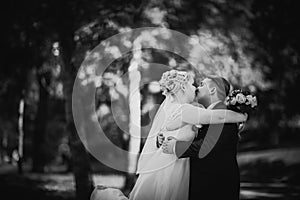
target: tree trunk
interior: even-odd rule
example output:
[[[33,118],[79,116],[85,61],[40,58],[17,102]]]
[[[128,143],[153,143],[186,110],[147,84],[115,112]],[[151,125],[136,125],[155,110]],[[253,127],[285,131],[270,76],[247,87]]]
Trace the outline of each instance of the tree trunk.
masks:
[[[129,102],[130,116],[129,131],[130,135],[135,137],[130,137],[129,146],[129,152],[138,155],[139,151],[140,151],[141,129],[141,104],[140,106],[141,99],[141,95],[139,89],[141,77],[141,75],[138,69],[132,69],[134,70],[129,69],[129,78],[130,82],[129,91]],[[134,156],[129,156],[129,160],[128,171],[130,173],[135,174],[137,165],[137,162],[138,156],[132,157]]]
[[[61,38],[62,56],[63,73],[64,89],[65,101],[66,121],[66,125],[69,136],[69,140],[70,144],[72,159],[72,167],[74,175],[76,192],[76,199],[81,200],[89,200],[91,193],[93,189],[93,183],[92,178],[90,174],[91,170],[88,154],[86,150],[77,133],[73,118],[72,109],[72,90],[76,75],[76,69],[71,63],[72,52],[74,52],[72,42],[72,37],[67,38],[63,37]]]
[[[18,152],[19,156],[18,163],[18,170],[19,174],[23,174],[23,153],[24,135],[23,127],[24,117],[24,101],[23,94],[19,104],[19,113],[18,128],[19,132],[18,145]]]
[[[130,134],[128,151],[132,153],[128,158],[128,173],[126,179],[124,191],[126,195],[130,192],[134,185],[136,181],[137,176],[135,175],[136,171],[138,156],[133,156],[133,153],[137,155],[140,151],[141,135],[141,103],[140,105],[141,99],[140,89],[141,74],[138,68],[138,61],[132,60],[128,70],[129,74],[129,82],[130,80],[129,89],[129,108],[130,112],[129,121],[129,132]]]
[[[59,6],[57,11],[58,15],[57,28],[58,39],[60,42],[60,56],[61,60],[64,91],[65,101],[66,123],[67,130],[69,135],[70,149],[71,149],[72,167],[75,181],[76,195],[76,199],[81,200],[89,200],[93,188],[93,184],[92,179],[90,175],[91,169],[87,151],[80,140],[78,135],[76,129],[73,118],[72,109],[72,91],[77,71],[80,66],[74,66],[72,59],[76,50],[74,39],[74,34],[77,29],[74,23],[79,23],[74,21],[74,12],[66,12],[70,10],[70,4],[74,4],[70,1],[58,1]]]
[[[68,127],[70,134],[69,139],[70,137],[70,144],[72,156],[72,167],[75,179],[76,187],[75,185],[76,191],[76,198],[79,200],[88,200],[90,199],[90,195],[93,189],[93,185],[92,178],[90,174],[91,170],[88,155],[85,148],[81,142],[78,135],[77,135],[75,126],[74,122],[69,122]]]
[[[33,139],[33,162],[32,171],[35,172],[43,173],[46,162],[45,142],[45,135],[47,122],[48,106],[48,94],[49,96],[47,89],[45,85],[44,78],[42,75],[38,75],[39,89],[39,98],[38,109],[35,122],[35,129]]]

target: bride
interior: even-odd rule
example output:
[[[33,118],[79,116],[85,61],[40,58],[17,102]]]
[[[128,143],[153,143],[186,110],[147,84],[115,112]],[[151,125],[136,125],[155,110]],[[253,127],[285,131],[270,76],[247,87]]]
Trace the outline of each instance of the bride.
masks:
[[[227,110],[207,110],[203,108],[197,107],[190,104],[194,101],[196,88],[193,85],[194,79],[188,72],[172,70],[164,73],[161,78],[160,83],[163,93],[166,97],[156,114],[150,131],[143,149],[138,162],[137,173],[139,176],[134,187],[129,196],[129,200],[187,200],[189,189],[189,158],[179,159],[173,154],[167,154],[163,153],[162,149],[156,147],[156,137],[157,133],[165,131],[164,137],[172,136],[181,141],[189,141],[194,139],[195,133],[192,129],[192,125],[205,124],[232,123],[245,121],[247,116]],[[182,122],[189,124],[179,129],[172,131],[168,131],[167,123],[179,115]]]

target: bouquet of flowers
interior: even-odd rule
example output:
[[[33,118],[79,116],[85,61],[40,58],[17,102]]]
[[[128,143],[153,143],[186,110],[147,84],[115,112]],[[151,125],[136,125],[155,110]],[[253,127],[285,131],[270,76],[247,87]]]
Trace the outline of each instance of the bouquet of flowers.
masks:
[[[256,109],[258,104],[257,101],[257,97],[249,92],[250,91],[244,91],[240,89],[236,89],[236,90],[231,91],[229,95],[226,97],[225,102],[226,105],[228,109],[238,112],[245,113],[249,114],[248,115]]]

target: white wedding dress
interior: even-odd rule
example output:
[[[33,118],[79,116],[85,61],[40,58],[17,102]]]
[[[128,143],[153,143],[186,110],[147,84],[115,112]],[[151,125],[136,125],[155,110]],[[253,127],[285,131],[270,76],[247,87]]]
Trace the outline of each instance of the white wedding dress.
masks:
[[[161,106],[156,115],[139,160],[137,172],[139,176],[134,187],[129,196],[129,200],[187,200],[189,192],[189,179],[190,173],[189,158],[179,159],[173,154],[167,154],[163,153],[162,149],[156,147],[156,136],[159,131],[165,130],[166,123],[177,115],[178,116],[180,104],[172,103],[169,97],[166,97],[166,99]],[[188,141],[194,138],[195,134],[192,130],[191,125],[187,125],[174,131],[163,132],[165,137],[172,136],[181,141]]]

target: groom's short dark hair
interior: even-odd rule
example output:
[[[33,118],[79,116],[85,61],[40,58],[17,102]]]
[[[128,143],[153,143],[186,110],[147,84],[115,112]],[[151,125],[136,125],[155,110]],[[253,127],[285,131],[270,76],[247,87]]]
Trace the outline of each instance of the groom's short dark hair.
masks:
[[[212,75],[208,75],[207,78],[214,82],[215,85],[217,86],[218,94],[220,97],[220,98],[224,98],[224,99],[229,95],[230,89],[230,84],[225,78],[218,76]]]

